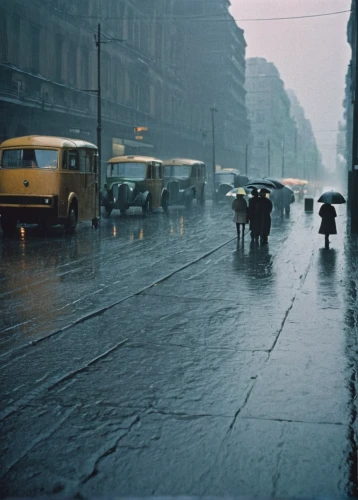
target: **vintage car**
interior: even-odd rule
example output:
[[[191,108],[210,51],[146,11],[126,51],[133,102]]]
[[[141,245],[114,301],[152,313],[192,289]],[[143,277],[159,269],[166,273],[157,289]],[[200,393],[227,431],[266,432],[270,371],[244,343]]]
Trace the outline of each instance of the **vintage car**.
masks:
[[[240,175],[239,171],[235,169],[231,169],[223,169],[215,173],[215,197],[214,201],[218,202],[225,201],[226,194],[234,188],[242,187],[245,186],[249,179],[245,175]]]
[[[189,159],[182,159],[176,158],[174,159],[163,161],[164,173],[164,182],[169,194],[169,205],[179,204],[183,204],[187,207],[190,208],[194,199],[196,199],[198,204],[205,205],[205,193],[206,165],[200,161]]]
[[[165,212],[168,207],[168,201],[169,197],[168,190],[164,187],[163,176],[163,168],[162,161],[155,158],[143,156],[121,156],[110,159],[107,166],[106,181],[102,195],[102,203],[109,217],[113,209],[119,209],[121,214],[125,214],[127,209],[131,207],[141,207],[144,214],[149,214],[154,209],[162,207]]]

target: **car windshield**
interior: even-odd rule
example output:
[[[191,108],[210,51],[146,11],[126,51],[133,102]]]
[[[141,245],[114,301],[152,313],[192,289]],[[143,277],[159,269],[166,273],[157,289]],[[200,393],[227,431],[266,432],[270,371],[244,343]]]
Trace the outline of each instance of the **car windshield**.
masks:
[[[107,171],[107,177],[121,177],[135,179],[146,179],[146,163],[126,162],[119,162],[121,163],[108,164]]]
[[[235,175],[236,174],[230,173],[221,173],[215,175],[215,182],[216,184],[227,183],[232,184],[234,183]]]
[[[27,149],[15,149],[3,150],[2,157],[1,167],[5,169],[16,168],[46,168],[53,169],[58,167],[58,151],[56,150],[25,148]]]
[[[173,165],[171,166],[165,166],[164,169],[164,177],[169,178],[169,177],[174,178],[188,178],[190,175],[191,167],[187,165]]]

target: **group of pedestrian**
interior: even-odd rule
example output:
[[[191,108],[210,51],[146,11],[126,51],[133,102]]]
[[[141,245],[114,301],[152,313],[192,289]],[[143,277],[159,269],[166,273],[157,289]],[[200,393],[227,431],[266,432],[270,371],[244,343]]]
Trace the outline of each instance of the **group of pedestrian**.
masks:
[[[239,188],[236,195],[236,199],[232,203],[232,209],[234,212],[233,222],[236,222],[238,240],[245,235],[245,227],[248,222],[252,241],[258,242],[259,238],[262,244],[267,244],[270,233],[271,225],[271,214],[273,207],[271,200],[266,195],[271,192],[264,188],[259,191],[256,189],[252,189],[248,205],[245,199],[246,192],[243,188]],[[322,220],[319,230],[319,234],[325,235],[325,247],[329,249],[329,235],[337,234],[335,219],[337,216],[336,211],[332,204],[325,202],[318,213]]]
[[[245,226],[248,222],[249,224],[251,240],[257,242],[260,240],[262,244],[267,244],[271,226],[271,214],[273,206],[271,200],[266,195],[270,192],[266,189],[252,189],[251,196],[248,206],[245,197],[245,189],[239,188],[235,199],[232,204],[232,208],[234,212],[234,216],[233,220],[236,224],[237,230],[237,236],[239,240],[241,236],[244,238]]]

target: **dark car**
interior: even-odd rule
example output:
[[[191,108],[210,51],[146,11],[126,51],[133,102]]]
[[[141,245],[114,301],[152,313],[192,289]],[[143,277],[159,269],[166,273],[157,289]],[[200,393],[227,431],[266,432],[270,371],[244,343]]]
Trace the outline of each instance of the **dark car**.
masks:
[[[162,162],[156,158],[141,156],[124,156],[110,159],[108,163],[107,170],[105,189],[102,195],[102,204],[109,216],[113,209],[118,209],[123,215],[129,207],[142,207],[143,213],[151,213],[152,210],[161,206],[165,212],[168,206],[168,190],[164,187]]]
[[[232,169],[228,169],[226,170],[222,170],[215,173],[215,201],[217,202],[224,201],[226,194],[230,191],[235,187],[239,187],[238,184],[239,171]]]
[[[180,158],[163,161],[164,173],[164,184],[169,194],[169,205],[179,204],[183,204],[188,207],[191,207],[193,200],[196,199],[198,204],[205,205],[206,165],[201,161],[189,159],[178,159]]]

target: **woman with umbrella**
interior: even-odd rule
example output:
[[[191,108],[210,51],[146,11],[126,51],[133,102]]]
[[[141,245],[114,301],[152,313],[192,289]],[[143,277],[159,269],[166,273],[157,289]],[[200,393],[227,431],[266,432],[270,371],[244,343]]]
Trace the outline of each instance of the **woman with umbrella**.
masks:
[[[242,227],[242,238],[244,238],[244,234],[245,226],[248,220],[247,205],[246,201],[244,197],[246,194],[245,190],[240,186],[237,191],[236,198],[232,203],[232,210],[234,210],[234,216],[232,221],[236,223],[237,231],[237,238],[240,239],[240,227]]]
[[[323,204],[319,211],[319,215],[322,219],[321,224],[319,230],[319,234],[325,234],[325,247],[328,248],[330,243],[329,239],[329,235],[333,234],[337,234],[335,219],[337,216],[336,211],[332,204],[340,204],[345,203],[344,197],[340,193],[333,191],[322,193],[322,195],[317,201],[323,203]]]

